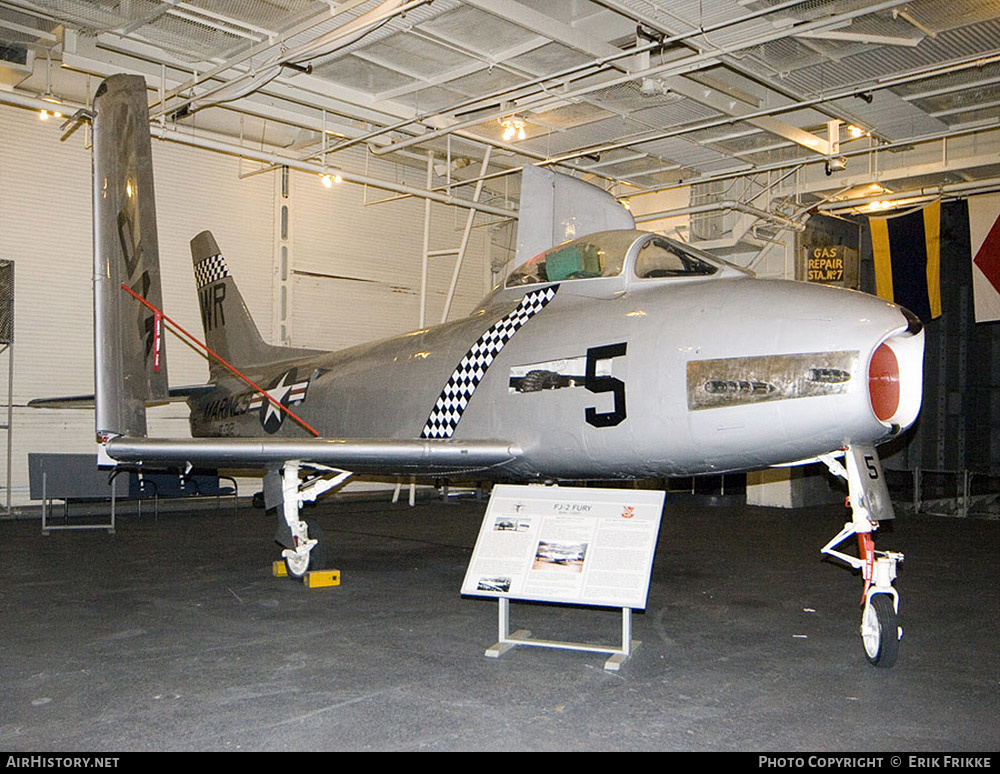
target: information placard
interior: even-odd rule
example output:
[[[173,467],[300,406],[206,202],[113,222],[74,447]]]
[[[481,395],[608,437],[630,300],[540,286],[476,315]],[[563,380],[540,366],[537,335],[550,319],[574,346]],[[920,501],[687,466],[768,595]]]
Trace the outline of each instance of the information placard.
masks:
[[[640,609],[645,608],[664,498],[663,491],[564,487],[499,485],[494,487],[461,591],[467,595]]]

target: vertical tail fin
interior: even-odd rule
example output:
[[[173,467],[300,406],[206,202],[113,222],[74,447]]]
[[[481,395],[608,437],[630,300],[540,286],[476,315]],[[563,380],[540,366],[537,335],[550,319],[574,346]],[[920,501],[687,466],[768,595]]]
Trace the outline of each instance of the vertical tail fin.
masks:
[[[224,256],[211,232],[203,231],[191,240],[192,257],[206,344],[214,353],[238,369],[247,369],[321,354],[319,350],[309,350],[271,345],[265,342],[252,318],[234,279],[230,274]],[[226,372],[226,368],[214,359],[210,359],[210,372],[214,380]]]
[[[145,81],[140,76],[114,75],[100,84],[94,99],[93,165],[96,431],[99,440],[118,435],[139,436],[146,435],[146,403],[152,400],[166,397],[168,392],[166,356],[156,314],[122,288],[123,284],[158,308],[162,307],[152,165]]]

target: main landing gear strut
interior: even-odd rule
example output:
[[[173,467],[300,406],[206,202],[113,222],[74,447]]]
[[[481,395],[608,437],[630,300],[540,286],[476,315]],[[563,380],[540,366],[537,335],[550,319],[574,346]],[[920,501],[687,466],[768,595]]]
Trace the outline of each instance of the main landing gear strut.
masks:
[[[303,503],[313,501],[322,494],[345,483],[353,473],[314,463],[304,463],[298,460],[285,461],[280,474],[283,523],[279,521],[279,533],[284,537],[279,542],[286,546],[282,552],[289,576],[302,579],[309,570],[322,569],[324,549],[318,528],[313,526],[311,535],[309,525],[299,517]],[[309,473],[300,481],[300,471],[304,467]]]
[[[894,515],[878,457],[873,446],[849,446],[844,453],[846,467],[832,455],[824,455],[822,459],[832,473],[847,480],[852,518],[822,550],[824,554],[834,557],[861,571],[864,581],[861,635],[867,659],[875,667],[890,668],[897,660],[902,630],[897,621],[899,595],[891,584],[896,577],[896,565],[905,558],[902,553],[875,551],[873,534],[882,520],[892,519]],[[844,541],[856,534],[860,556],[855,557],[835,549]]]

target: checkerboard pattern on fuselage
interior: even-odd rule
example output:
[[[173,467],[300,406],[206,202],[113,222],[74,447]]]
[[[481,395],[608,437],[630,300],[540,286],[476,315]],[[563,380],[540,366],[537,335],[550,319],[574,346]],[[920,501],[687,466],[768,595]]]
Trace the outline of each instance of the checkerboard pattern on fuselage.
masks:
[[[467,353],[446,383],[425,425],[420,437],[427,439],[444,439],[451,438],[473,394],[494,360],[506,344],[523,325],[546,306],[556,294],[559,286],[553,285],[525,295],[514,310],[496,323],[477,340]]]

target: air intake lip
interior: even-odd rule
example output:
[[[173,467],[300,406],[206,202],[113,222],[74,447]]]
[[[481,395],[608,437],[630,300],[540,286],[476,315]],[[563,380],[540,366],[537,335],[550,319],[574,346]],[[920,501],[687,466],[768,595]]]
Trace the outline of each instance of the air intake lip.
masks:
[[[911,314],[905,314],[907,321],[910,325],[907,330],[900,330],[882,341],[872,354],[868,364],[868,396],[873,415],[889,430],[897,426],[903,431],[915,422],[920,411],[923,388],[923,362],[925,331],[919,320]]]
[[[916,335],[923,330],[923,324],[919,317],[904,307],[900,307],[900,310],[906,319],[908,324],[905,333],[909,335]]]

